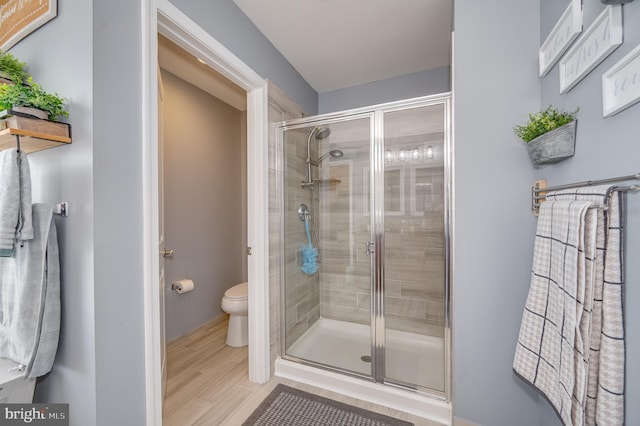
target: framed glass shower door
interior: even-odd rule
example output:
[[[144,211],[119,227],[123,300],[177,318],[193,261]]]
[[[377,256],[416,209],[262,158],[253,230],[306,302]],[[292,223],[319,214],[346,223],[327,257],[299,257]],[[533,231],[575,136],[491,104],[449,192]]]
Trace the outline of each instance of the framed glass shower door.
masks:
[[[445,320],[447,302],[448,240],[446,232],[448,204],[446,186],[448,182],[448,106],[446,100],[434,103],[386,110],[383,115],[384,143],[384,187],[382,196],[384,213],[384,294],[383,298],[385,331],[384,381],[410,386],[445,392],[446,363]]]
[[[344,118],[318,121],[284,128],[282,132],[283,186],[283,235],[284,259],[281,268],[284,283],[282,292],[284,339],[284,356],[367,377],[372,377],[371,350],[371,254],[367,252],[367,243],[371,241],[370,155],[372,146],[373,114],[360,114]]]
[[[280,126],[282,170],[282,199],[283,213],[281,249],[282,356],[287,359],[364,377],[376,382],[428,393],[446,399],[449,393],[450,361],[450,330],[447,319],[449,310],[449,250],[450,96],[446,94],[288,122]]]

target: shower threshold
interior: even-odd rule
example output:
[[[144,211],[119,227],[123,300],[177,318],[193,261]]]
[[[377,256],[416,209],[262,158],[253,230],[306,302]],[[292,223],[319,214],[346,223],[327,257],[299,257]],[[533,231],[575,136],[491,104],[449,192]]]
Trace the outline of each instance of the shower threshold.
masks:
[[[445,425],[451,425],[452,408],[451,403],[429,395],[414,392],[364,380],[291,361],[278,358],[275,364],[275,376],[306,384],[371,403],[384,406],[420,417]]]

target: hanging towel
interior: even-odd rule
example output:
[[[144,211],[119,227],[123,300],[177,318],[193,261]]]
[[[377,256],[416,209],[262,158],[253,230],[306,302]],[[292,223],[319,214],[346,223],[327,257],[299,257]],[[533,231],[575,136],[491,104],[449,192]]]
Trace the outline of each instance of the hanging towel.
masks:
[[[57,349],[60,325],[60,270],[56,228],[53,219],[53,205],[33,204],[34,238],[20,246],[16,246],[15,255],[9,258],[0,258],[0,357],[8,358],[24,366],[24,375],[31,378],[43,375],[51,370]]]
[[[33,232],[31,206],[31,183],[28,157],[24,152],[13,149],[0,152],[0,257],[12,256],[16,240],[29,240],[33,238]]]
[[[621,193],[615,191],[611,197],[608,185],[548,193],[546,202],[542,204],[536,234],[531,284],[523,315],[514,362],[514,371],[534,386],[548,399],[565,425],[622,425],[624,420],[624,338],[622,304],[622,248]],[[605,205],[607,209],[588,207]]]

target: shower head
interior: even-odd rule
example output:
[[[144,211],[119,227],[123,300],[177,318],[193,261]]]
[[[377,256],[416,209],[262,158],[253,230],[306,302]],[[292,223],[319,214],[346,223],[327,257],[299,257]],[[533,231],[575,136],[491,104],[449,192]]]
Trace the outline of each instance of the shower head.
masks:
[[[315,135],[316,140],[320,140],[324,139],[330,135],[331,131],[331,129],[327,127],[315,127],[314,130],[316,134]]]
[[[313,135],[315,134],[315,140],[321,140],[327,138],[331,132],[330,128],[326,127],[322,127],[314,126],[310,132],[307,139],[307,155],[306,159],[307,171],[307,181],[310,182],[312,181],[312,175],[311,166],[313,165],[318,166],[319,162],[324,158],[324,156],[320,158],[317,162],[311,159],[311,151],[310,142]],[[341,150],[339,155],[335,155],[338,157],[342,155]]]
[[[343,156],[344,155],[343,151],[339,150],[332,150],[324,154],[323,154],[317,161],[318,166],[323,160],[329,156],[332,158],[339,158]]]
[[[315,140],[321,140],[326,138],[331,134],[331,129],[327,127],[322,127],[314,126],[310,132],[308,136],[307,143],[307,153],[306,164],[310,164],[314,161],[311,158],[311,153],[310,144],[311,138],[315,135]]]

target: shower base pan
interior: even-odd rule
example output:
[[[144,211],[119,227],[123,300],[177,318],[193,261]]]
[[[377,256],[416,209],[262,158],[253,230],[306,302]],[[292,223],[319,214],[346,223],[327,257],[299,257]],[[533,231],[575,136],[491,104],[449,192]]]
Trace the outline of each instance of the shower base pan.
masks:
[[[276,362],[276,375],[319,387],[430,419],[445,424],[450,424],[451,408],[449,403],[437,397],[378,383],[279,358]],[[368,358],[370,354],[370,331],[369,326],[321,318],[302,336],[293,344],[287,352],[291,356],[316,363],[331,366],[365,375],[371,375],[371,365]],[[444,339],[393,330],[386,330],[386,375],[388,380],[409,385],[413,384],[440,391],[444,390]]]

